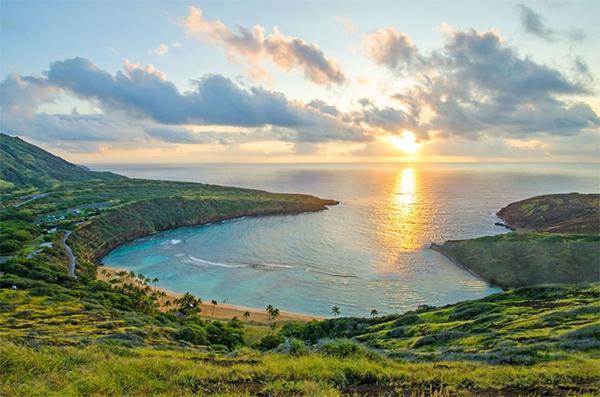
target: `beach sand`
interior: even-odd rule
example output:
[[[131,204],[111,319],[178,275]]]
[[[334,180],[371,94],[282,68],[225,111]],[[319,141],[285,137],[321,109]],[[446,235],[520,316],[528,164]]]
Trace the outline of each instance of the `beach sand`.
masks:
[[[249,324],[256,324],[260,325],[269,323],[268,313],[264,310],[249,308],[219,302],[215,308],[206,297],[200,297],[203,299],[201,317],[225,320],[229,320],[235,316],[242,321]],[[275,319],[276,322],[295,321],[305,322],[325,319],[322,317],[281,311],[280,316]],[[102,266],[98,266],[97,271],[97,279],[104,281],[116,278],[116,274],[125,269]],[[161,303],[168,301],[172,302],[176,299],[180,298],[183,294],[173,292],[158,287],[154,289],[165,292],[166,297],[160,299]],[[250,313],[250,316],[246,322],[243,316],[246,311]],[[166,312],[168,309],[163,306],[159,309]],[[103,273],[103,269],[108,272],[108,277]]]

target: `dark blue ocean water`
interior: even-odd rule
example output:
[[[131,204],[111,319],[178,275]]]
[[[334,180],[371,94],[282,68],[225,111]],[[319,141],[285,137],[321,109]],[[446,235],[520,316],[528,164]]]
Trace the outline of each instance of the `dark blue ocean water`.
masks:
[[[427,248],[430,243],[504,233],[505,229],[493,225],[497,220],[494,213],[511,202],[545,193],[598,192],[600,179],[599,166],[595,164],[299,164],[289,165],[207,164],[193,165],[113,165],[92,166],[134,177],[189,181],[262,189],[275,192],[305,193],[341,201],[340,205],[318,213],[241,219],[219,224],[173,230],[137,240],[115,250],[104,259],[105,265],[129,269],[152,278],[159,278],[158,286],[178,292],[190,292],[201,298],[261,309],[270,304],[283,310],[325,316],[330,315],[332,306],[340,306],[342,315],[368,316],[372,308],[382,314],[402,312],[424,304],[441,305],[481,297],[497,291]]]

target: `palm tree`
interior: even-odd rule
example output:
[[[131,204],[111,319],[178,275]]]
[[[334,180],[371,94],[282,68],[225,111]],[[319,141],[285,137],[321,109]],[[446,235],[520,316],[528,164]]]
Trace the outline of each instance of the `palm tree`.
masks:
[[[269,316],[269,322],[271,319],[272,313],[274,309],[274,307],[273,306],[269,304],[266,309],[267,312]]]
[[[334,306],[332,309],[332,312],[335,317],[339,316],[340,314],[340,308],[338,306]]]
[[[213,309],[212,314],[214,317],[215,310],[218,303],[216,300],[212,300],[211,302],[213,305]]]
[[[246,322],[250,316],[250,312],[249,311],[245,311],[247,312],[244,312],[243,316],[245,320]]]
[[[201,311],[202,300],[200,298],[196,298],[187,291],[182,297],[175,300],[173,304],[179,305],[178,311],[184,314],[189,315],[197,313]]]
[[[372,309],[370,313],[372,317],[373,316],[374,317],[378,315],[378,311],[376,309]]]
[[[280,310],[276,308],[272,310],[271,317],[272,315],[273,319],[276,319],[280,314]]]
[[[154,278],[153,280],[152,278],[152,283],[154,288],[156,289],[156,284],[157,284],[159,280],[158,278]]]

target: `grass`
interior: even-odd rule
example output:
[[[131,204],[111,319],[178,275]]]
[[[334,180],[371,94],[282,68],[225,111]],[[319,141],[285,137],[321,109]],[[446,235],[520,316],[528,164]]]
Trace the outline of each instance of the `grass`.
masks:
[[[558,361],[531,366],[525,372],[520,367],[462,362],[413,363],[381,358],[338,358],[315,352],[299,357],[282,354],[260,354],[247,350],[238,352],[237,357],[220,357],[195,351],[177,351],[147,348],[129,348],[115,349],[111,346],[95,345],[80,347],[38,347],[2,341],[0,345],[0,368],[2,394],[35,396],[98,395],[106,396],[137,395],[171,396],[176,395],[243,395],[268,395],[279,396],[302,395],[331,395],[351,394],[353,390],[389,391],[416,395],[420,392],[436,391],[440,395],[499,395],[504,390],[572,390],[579,393],[593,392],[599,379],[599,363],[584,358]]]
[[[441,246],[434,246],[434,248],[493,284],[505,288],[521,287],[546,283],[559,283],[574,284],[582,282],[600,282],[600,270],[598,266],[598,252],[600,252],[600,235],[563,235],[513,232],[501,235],[483,237],[469,240],[447,241]]]

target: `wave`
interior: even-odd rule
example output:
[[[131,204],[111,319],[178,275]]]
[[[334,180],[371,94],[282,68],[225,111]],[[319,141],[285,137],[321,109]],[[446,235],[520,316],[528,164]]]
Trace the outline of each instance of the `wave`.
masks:
[[[317,268],[311,267],[307,267],[304,271],[314,273],[326,275],[331,277],[348,278],[359,278],[357,275],[353,274],[349,274],[333,273],[321,270]]]
[[[173,245],[177,245],[177,244],[181,243],[182,240],[176,239],[171,239],[170,242]]]
[[[289,265],[274,264],[268,263],[254,264],[250,263],[246,264],[230,264],[215,262],[197,258],[191,255],[186,255],[195,262],[206,265],[227,268],[249,268],[265,270],[286,269],[291,269],[294,267]]]
[[[250,265],[250,267],[257,268],[262,268],[275,269],[279,268],[292,269],[295,267],[290,265],[274,264],[268,263],[264,263],[262,264],[256,264]]]
[[[247,266],[241,265],[233,265],[222,263],[217,262],[213,262],[193,257],[194,256],[188,255],[189,258],[194,261],[206,265],[219,267],[228,268],[242,268]]]

